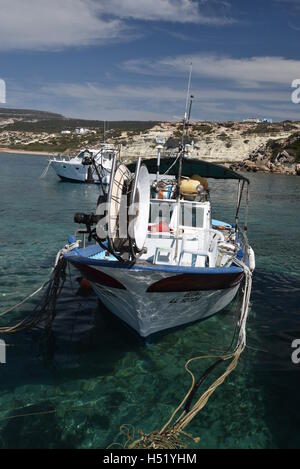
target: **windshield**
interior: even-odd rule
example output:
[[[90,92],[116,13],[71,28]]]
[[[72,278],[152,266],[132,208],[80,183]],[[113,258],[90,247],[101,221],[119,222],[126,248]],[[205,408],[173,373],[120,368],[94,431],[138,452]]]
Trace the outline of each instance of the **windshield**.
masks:
[[[82,159],[84,157],[90,157],[92,156],[91,152],[87,151],[88,150],[84,150],[80,152],[77,156],[77,158]]]
[[[201,206],[197,204],[182,204],[181,207],[179,225],[184,226],[196,228],[203,228],[204,224],[204,208]]]
[[[170,223],[171,219],[174,209],[174,203],[169,203],[165,201],[164,201],[157,203],[155,202],[151,203],[150,207],[149,222],[153,224],[158,224],[156,223],[165,222],[168,226]]]

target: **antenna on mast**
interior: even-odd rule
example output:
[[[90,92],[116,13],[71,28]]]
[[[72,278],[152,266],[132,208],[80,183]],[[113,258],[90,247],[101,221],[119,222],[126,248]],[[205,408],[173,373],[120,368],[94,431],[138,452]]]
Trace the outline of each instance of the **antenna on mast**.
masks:
[[[188,117],[188,110],[190,94],[191,80],[192,75],[192,71],[193,65],[191,61],[190,65],[190,69],[188,83],[186,99],[186,103],[185,112],[184,120],[186,121]]]
[[[191,117],[192,101],[194,96],[190,94],[191,85],[192,69],[192,64],[191,62],[190,67],[188,83],[186,99],[186,104],[184,117],[183,121],[182,138],[180,152],[179,164],[178,179],[178,191],[180,191],[179,187],[180,187],[181,178],[182,170],[182,161],[185,154],[185,148],[188,134],[190,115]]]
[[[179,150],[179,162],[177,182],[177,228],[175,250],[175,257],[177,260],[178,254],[179,227],[180,215],[180,189],[182,174],[182,169],[183,159],[185,155],[186,151],[186,143],[188,134],[190,115],[191,117],[192,101],[193,97],[190,93],[191,86],[192,68],[192,62],[190,68],[187,91],[185,112],[183,121],[182,138],[181,147]]]
[[[109,122],[105,120],[103,122],[103,143],[105,143],[106,137],[107,132],[108,134],[109,128]]]

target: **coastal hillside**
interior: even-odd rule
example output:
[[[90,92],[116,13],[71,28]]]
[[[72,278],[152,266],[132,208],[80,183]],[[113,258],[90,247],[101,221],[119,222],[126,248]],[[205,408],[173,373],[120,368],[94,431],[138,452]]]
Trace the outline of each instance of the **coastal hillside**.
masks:
[[[191,145],[191,157],[227,165],[243,171],[266,171],[296,173],[297,165],[300,161],[300,123],[286,122],[270,124],[266,123],[226,122],[222,123],[210,122],[195,122],[190,126],[189,141]],[[123,144],[122,155],[129,159],[135,159],[142,154],[148,157],[152,157],[156,155],[155,140],[164,141],[164,154],[174,154],[181,140],[181,125],[173,123],[160,123],[141,135],[128,138],[127,134],[122,135]],[[288,158],[281,155],[283,150],[288,154]],[[256,153],[261,156],[255,158]],[[251,163],[247,163],[251,157]]]
[[[0,120],[10,119],[13,121],[27,121],[47,119],[63,119],[63,116],[61,114],[44,111],[27,109],[0,108]],[[3,125],[3,122],[0,124]]]
[[[102,120],[91,120],[66,117],[60,114],[50,112],[35,110],[14,109],[0,108],[0,129],[13,132],[40,133],[58,133],[66,131],[73,131],[77,128],[83,128],[98,131],[96,132],[103,135],[103,129],[107,126],[107,122]],[[109,123],[109,128],[111,131],[116,130],[136,130],[143,131],[153,126],[156,122],[152,121],[148,122],[138,121],[114,121]]]
[[[156,147],[158,143],[163,143],[163,154],[168,155],[175,155],[181,139],[181,124],[177,122],[129,121],[120,121],[106,122],[95,120],[71,119],[58,114],[39,111],[1,108],[0,113],[0,147],[3,149],[75,154],[78,150],[87,147],[96,147],[104,141],[118,145],[121,150],[121,156],[124,161],[133,161],[141,155],[148,158],[155,157],[157,152]],[[207,122],[201,121],[190,124],[188,142],[190,146],[190,156],[226,165],[241,171],[265,171],[295,174],[300,173],[300,123],[288,121],[278,123],[258,122]]]

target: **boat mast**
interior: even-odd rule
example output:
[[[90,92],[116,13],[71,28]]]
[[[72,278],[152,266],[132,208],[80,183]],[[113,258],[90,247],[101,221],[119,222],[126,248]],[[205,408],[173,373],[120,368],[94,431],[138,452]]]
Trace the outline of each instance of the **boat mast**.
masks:
[[[176,236],[175,255],[175,259],[177,259],[178,255],[179,234],[180,212],[180,187],[182,175],[182,169],[183,159],[185,155],[186,151],[186,144],[188,135],[189,127],[190,115],[191,117],[192,101],[193,97],[190,93],[191,84],[192,68],[192,62],[190,68],[187,91],[186,99],[186,103],[184,117],[183,122],[182,135],[181,146],[179,150],[179,165],[177,181],[177,225]]]
[[[161,154],[161,150],[163,149],[162,145],[158,144],[156,148],[157,148],[157,166],[156,181],[158,184],[160,172],[160,164]]]
[[[188,83],[186,98],[186,103],[184,117],[183,121],[182,136],[181,144],[179,161],[178,182],[178,197],[180,197],[180,187],[182,172],[182,164],[185,153],[185,147],[188,135],[189,125],[190,115],[191,117],[192,101],[193,97],[190,93],[191,84],[192,68],[192,62],[190,65],[190,69]]]

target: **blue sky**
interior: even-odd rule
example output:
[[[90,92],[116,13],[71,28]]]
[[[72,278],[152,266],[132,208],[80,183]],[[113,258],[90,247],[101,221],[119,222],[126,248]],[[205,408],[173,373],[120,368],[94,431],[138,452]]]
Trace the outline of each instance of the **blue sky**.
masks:
[[[67,116],[109,120],[128,119],[147,120],[151,119],[176,120],[183,115],[189,63],[193,62],[192,92],[195,96],[193,119],[224,120],[230,119],[237,120],[250,116],[269,117],[276,120],[289,119],[300,119],[300,105],[291,103],[292,81],[300,77],[300,0],[62,0],[0,0],[0,78],[5,79],[7,88],[7,107],[32,108],[58,112]]]

